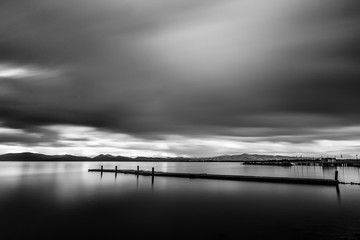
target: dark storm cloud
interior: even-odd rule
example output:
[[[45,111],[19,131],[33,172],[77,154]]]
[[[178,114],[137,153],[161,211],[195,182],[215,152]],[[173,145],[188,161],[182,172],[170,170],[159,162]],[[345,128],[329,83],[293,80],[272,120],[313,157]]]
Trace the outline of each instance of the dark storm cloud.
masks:
[[[33,146],[45,144],[54,144],[57,142],[55,141],[59,139],[59,134],[55,131],[47,129],[35,127],[31,127],[33,128],[29,128],[25,131],[17,129],[3,132],[1,132],[1,127],[0,130],[0,143],[16,145],[23,145]]]
[[[272,3],[268,12],[264,10],[269,3],[265,1],[255,1],[212,3],[201,1],[176,1],[170,4],[165,1],[155,1],[150,5],[145,1],[106,1],[101,3],[94,1],[59,1],[30,0],[26,1],[0,1],[0,64],[37,69],[31,76],[0,78],[0,119],[6,127],[24,129],[28,131],[39,126],[63,124],[89,126],[112,131],[129,133],[151,138],[164,134],[199,134],[259,137],[291,141],[282,135],[299,136],[298,141],[314,140],[322,136],[313,129],[353,126],[359,124],[360,116],[357,106],[360,102],[359,88],[360,33],[357,29],[360,23],[360,7],[356,1],[291,1],[297,4],[293,7],[280,0]],[[337,139],[342,137],[335,136],[327,137]]]

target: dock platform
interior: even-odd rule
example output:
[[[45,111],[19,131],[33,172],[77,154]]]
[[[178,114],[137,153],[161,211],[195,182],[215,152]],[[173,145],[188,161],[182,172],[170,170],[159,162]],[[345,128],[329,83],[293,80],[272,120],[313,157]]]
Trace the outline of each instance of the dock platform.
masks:
[[[277,177],[259,176],[230,175],[215,174],[199,173],[188,173],[166,172],[156,171],[155,172],[153,168],[152,171],[138,170],[130,170],[132,169],[125,170],[121,170],[116,167],[113,169],[88,169],[89,172],[103,172],[116,173],[129,174],[158,177],[175,177],[180,178],[203,179],[225,180],[240,181],[265,182],[284,183],[299,184],[322,185],[338,185],[337,174],[335,174],[335,179],[327,179],[305,178]]]

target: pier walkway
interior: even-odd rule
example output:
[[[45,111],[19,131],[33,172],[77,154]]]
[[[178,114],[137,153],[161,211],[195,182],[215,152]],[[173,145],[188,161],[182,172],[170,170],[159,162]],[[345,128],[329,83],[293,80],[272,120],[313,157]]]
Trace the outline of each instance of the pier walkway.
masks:
[[[305,178],[278,177],[256,176],[232,175],[213,174],[201,173],[188,173],[166,172],[154,171],[154,167],[151,171],[139,170],[139,168],[136,170],[127,169],[129,170],[118,170],[116,166],[115,169],[105,169],[104,170],[102,166],[101,169],[89,169],[88,172],[103,172],[129,174],[157,177],[175,177],[180,178],[203,179],[228,180],[237,181],[269,182],[286,183],[300,184],[323,185],[339,185],[337,170],[335,173],[335,179],[327,179]]]

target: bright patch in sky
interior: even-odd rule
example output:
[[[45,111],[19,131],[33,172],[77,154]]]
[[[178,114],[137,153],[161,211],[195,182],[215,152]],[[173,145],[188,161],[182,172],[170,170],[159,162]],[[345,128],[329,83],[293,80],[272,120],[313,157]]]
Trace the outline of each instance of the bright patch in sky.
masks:
[[[29,69],[18,67],[13,67],[5,65],[1,65],[0,63],[0,78],[19,78],[26,77],[30,75],[31,75],[31,71],[27,70]]]
[[[120,155],[130,157],[144,156],[151,157],[209,157],[230,154],[252,153],[253,154],[265,154],[314,157],[327,156],[335,156],[339,157],[341,153],[344,157],[355,158],[358,146],[360,146],[360,140],[316,140],[311,142],[300,144],[282,141],[269,141],[260,138],[217,136],[192,136],[186,137],[178,135],[163,135],[161,139],[157,140],[149,140],[125,134],[107,132],[90,127],[86,127],[66,125],[55,125],[43,128],[47,130],[55,132],[57,137],[53,142],[33,144],[28,146],[22,146],[15,143],[0,145],[0,151],[4,153],[9,152],[22,152],[26,151],[43,153],[48,154],[61,154],[66,153],[76,155],[90,156],[92,157],[101,154],[105,154]],[[20,131],[4,127],[0,129],[0,133],[7,133],[18,134]],[[39,138],[33,134],[21,133],[30,137]],[[56,149],[52,146],[56,144]]]
[[[60,66],[57,70],[51,69],[47,69],[36,66],[24,66],[9,64],[1,64],[0,62],[0,79],[3,78],[3,79],[7,78],[16,79],[45,79],[47,80],[56,78],[61,76],[63,72],[63,68],[62,70]]]

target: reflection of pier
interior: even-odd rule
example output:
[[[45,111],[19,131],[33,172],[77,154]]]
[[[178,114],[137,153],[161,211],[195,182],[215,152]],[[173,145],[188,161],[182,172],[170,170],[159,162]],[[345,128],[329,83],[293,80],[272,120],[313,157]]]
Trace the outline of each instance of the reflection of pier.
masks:
[[[290,167],[294,165],[290,162],[286,161],[247,161],[242,164],[247,165],[262,165],[277,166]]]
[[[336,185],[336,193],[338,202],[341,203],[341,195],[339,185]]]
[[[337,169],[337,167],[336,166],[328,165],[322,165],[321,168],[324,173],[332,173],[336,171]]]
[[[348,159],[341,160],[333,158],[320,158],[322,159],[306,160],[291,160],[291,161],[294,165],[307,166],[315,166],[334,167],[360,167],[360,160]]]
[[[244,181],[265,182],[288,183],[301,184],[324,185],[338,185],[338,177],[337,179],[338,173],[336,170],[334,179],[325,179],[303,178],[298,178],[278,177],[256,176],[231,175],[210,174],[202,173],[184,173],[166,172],[162,172],[154,171],[154,167],[151,171],[139,170],[139,168],[136,170],[118,170],[117,167],[114,169],[104,169],[101,165],[101,169],[89,169],[88,172],[101,172],[101,174],[104,172],[130,174],[148,176],[152,176],[152,184],[154,177],[168,177],[187,178],[208,179],[221,180]]]
[[[319,158],[317,159],[290,159],[268,160],[262,160],[246,161],[242,161],[244,165],[258,165],[279,166],[290,167],[294,165],[305,166],[309,166],[342,167],[360,167],[360,160],[356,159],[347,159],[325,158]]]

